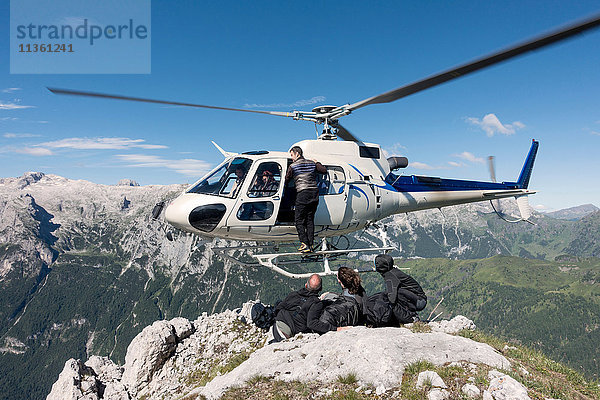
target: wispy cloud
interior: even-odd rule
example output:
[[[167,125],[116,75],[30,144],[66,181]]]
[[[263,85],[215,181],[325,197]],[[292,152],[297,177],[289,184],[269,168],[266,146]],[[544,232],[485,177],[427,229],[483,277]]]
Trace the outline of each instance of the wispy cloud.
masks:
[[[5,138],[26,138],[39,137],[42,135],[27,133],[6,133],[2,136]]]
[[[138,154],[124,154],[115,156],[121,160],[129,163],[129,167],[163,168],[171,169],[179,173],[187,176],[198,177],[203,175],[210,170],[211,164],[207,163],[206,161],[194,159],[182,159],[176,160],[166,159],[158,156]]]
[[[466,118],[467,122],[473,125],[480,127],[486,133],[488,137],[492,137],[497,133],[507,135],[511,135],[515,134],[516,130],[524,128],[525,126],[522,122],[516,121],[511,124],[502,124],[495,114],[491,113],[486,115],[481,119],[473,117]]]
[[[454,156],[473,163],[484,163],[484,159],[480,157],[477,157],[473,154],[467,151],[462,152],[462,153],[452,155]]]
[[[16,91],[22,90],[21,88],[17,88],[13,87],[11,88],[6,88],[2,90],[2,93],[12,93]]]
[[[444,169],[441,167],[431,166],[431,165],[424,163],[416,161],[412,162],[409,162],[409,167],[422,170],[429,170]]]
[[[38,144],[39,147],[60,148],[66,148],[84,150],[92,150],[96,149],[107,150],[119,150],[131,148],[154,149],[164,149],[169,147],[163,145],[145,144],[145,139],[115,138],[68,138],[55,141],[46,142]]]
[[[23,147],[25,148],[21,148],[15,149],[15,152],[23,154],[26,154],[34,156],[50,156],[55,154],[50,150],[45,148],[35,147]]]
[[[19,119],[20,118],[14,117],[2,117],[1,119],[0,117],[0,121],[15,121]]]
[[[404,153],[407,149],[407,148],[399,143],[395,143],[390,146],[386,146],[385,148],[382,148],[383,153],[386,158],[390,157],[391,156],[398,155]]]
[[[448,164],[452,167],[464,167],[465,165],[465,164],[461,162],[449,161]]]
[[[3,110],[13,110],[18,109],[35,108],[35,106],[22,105],[9,102],[3,103],[5,102],[0,102],[0,109]]]
[[[243,108],[249,108],[253,109],[258,108],[297,108],[324,102],[327,98],[323,96],[316,96],[308,99],[299,100],[295,102],[291,103],[282,103],[260,104],[255,103],[251,104],[244,104]]]
[[[55,154],[51,150],[43,148],[33,147],[22,147],[8,146],[0,147],[0,153],[14,153],[25,154],[35,156],[49,156]]]
[[[592,130],[589,132],[593,135],[600,136],[600,132]]]

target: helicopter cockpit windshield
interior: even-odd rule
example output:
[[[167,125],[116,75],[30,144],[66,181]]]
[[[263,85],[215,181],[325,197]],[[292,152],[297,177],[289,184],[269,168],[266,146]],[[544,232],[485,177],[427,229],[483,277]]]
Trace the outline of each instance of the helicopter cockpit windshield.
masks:
[[[213,171],[209,176],[202,180],[189,190],[188,193],[193,193],[214,195],[232,198],[235,198],[240,191],[247,174],[252,163],[250,159],[241,157],[237,157],[225,163]]]

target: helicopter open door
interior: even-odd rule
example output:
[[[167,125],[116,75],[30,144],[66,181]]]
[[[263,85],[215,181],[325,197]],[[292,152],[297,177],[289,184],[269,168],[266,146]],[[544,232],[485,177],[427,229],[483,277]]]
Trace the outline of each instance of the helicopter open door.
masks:
[[[229,215],[227,221],[228,231],[246,232],[254,234],[267,233],[271,230],[274,225],[279,211],[284,183],[283,180],[283,173],[287,160],[284,159],[280,160],[268,159],[254,164],[247,177],[251,177],[247,186],[245,185],[239,195],[238,199],[234,208]]]
[[[330,226],[338,226],[342,224],[344,219],[346,209],[347,189],[345,173],[342,167],[338,166],[334,166],[326,165],[328,174],[319,174],[319,205],[315,214],[315,225]]]

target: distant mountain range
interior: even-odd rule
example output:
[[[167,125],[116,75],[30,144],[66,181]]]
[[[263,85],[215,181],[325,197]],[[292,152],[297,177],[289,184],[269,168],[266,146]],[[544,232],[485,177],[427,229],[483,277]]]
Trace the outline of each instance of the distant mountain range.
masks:
[[[588,215],[596,212],[600,210],[599,208],[592,204],[585,204],[583,205],[577,206],[546,213],[547,216],[558,219],[573,220],[577,220],[582,218]]]
[[[175,242],[170,242],[149,215],[156,202],[176,196],[184,189],[184,185],[156,186],[137,186],[135,182],[125,180],[119,185],[103,185],[39,173],[28,173],[19,178],[0,178],[0,399],[44,398],[69,357],[85,359],[88,354],[105,355],[122,364],[127,345],[142,328],[159,319],[181,316],[194,320],[202,312],[222,311],[252,299],[274,302],[298,286],[298,281],[282,277],[265,268],[245,268],[216,257],[210,249],[216,245],[226,245],[225,241],[205,241],[191,235],[177,234]],[[527,259],[580,261],[588,257],[600,257],[600,211],[596,211],[578,220],[564,220],[538,213],[532,218],[538,225],[505,223],[496,217],[488,203],[479,203],[393,216],[369,229],[348,237],[348,243],[359,245],[381,244],[383,236],[396,248],[393,256],[407,258],[483,259],[497,255],[516,256]],[[437,282],[430,278],[424,288],[432,293],[440,293]],[[503,210],[516,212],[510,201],[503,202]],[[456,303],[445,306],[451,314]],[[336,283],[327,281],[328,286],[334,289]],[[349,263],[360,263],[359,259],[350,259]]]

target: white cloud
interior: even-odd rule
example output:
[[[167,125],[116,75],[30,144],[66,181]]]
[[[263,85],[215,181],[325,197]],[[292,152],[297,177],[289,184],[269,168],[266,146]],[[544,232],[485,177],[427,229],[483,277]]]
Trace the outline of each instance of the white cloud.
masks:
[[[123,161],[130,163],[128,167],[140,167],[163,168],[171,169],[181,174],[194,177],[198,177],[203,175],[211,169],[212,165],[202,160],[190,159],[183,159],[175,160],[165,159],[159,156],[138,154],[123,154],[115,156]]]
[[[28,108],[35,108],[35,106],[29,106],[12,103],[8,102],[6,103],[0,102],[0,109],[5,110],[23,109]]]
[[[5,133],[3,136],[3,137],[8,138],[26,138],[38,137],[42,136],[37,134],[23,133]]]
[[[498,133],[506,135],[511,135],[515,134],[516,130],[522,129],[526,126],[522,122],[516,121],[511,124],[502,124],[495,114],[491,113],[486,115],[481,119],[473,117],[466,118],[467,122],[473,125],[480,127],[486,133],[488,137],[492,137],[494,134]]]
[[[2,121],[15,121],[19,119],[15,117],[3,117],[1,118],[0,119]]]
[[[484,163],[484,159],[480,157],[477,157],[473,154],[469,152],[466,151],[459,154],[454,154],[453,156],[457,157],[470,162],[477,163]]]
[[[409,162],[409,167],[411,167],[417,169],[425,170],[429,170],[442,169],[439,167],[435,167],[428,164],[416,161],[414,162]]]
[[[465,164],[461,162],[459,162],[449,161],[448,164],[452,167],[461,167],[465,166]]]
[[[169,147],[162,145],[145,144],[145,139],[115,138],[67,138],[59,140],[37,144],[39,147],[62,148],[67,148],[83,150],[95,149],[110,150],[120,150],[130,148],[155,149],[164,149]]]
[[[600,136],[600,132],[595,131],[591,130],[593,131],[590,131],[592,135]]]
[[[390,146],[386,146],[385,148],[382,148],[383,153],[386,158],[390,157],[391,156],[402,154],[407,148],[399,143],[395,143]]]
[[[2,90],[2,93],[11,93],[16,91],[23,90],[20,88],[16,88],[12,87],[14,88],[7,88]]]
[[[35,147],[34,148],[30,147],[27,147],[23,148],[15,149],[15,152],[23,154],[26,154],[34,156],[49,156],[54,154],[51,150],[43,148]]]
[[[305,99],[296,101],[292,103],[282,103],[260,104],[244,104],[243,108],[297,108],[324,102],[327,98],[323,96],[316,96],[309,99]]]

